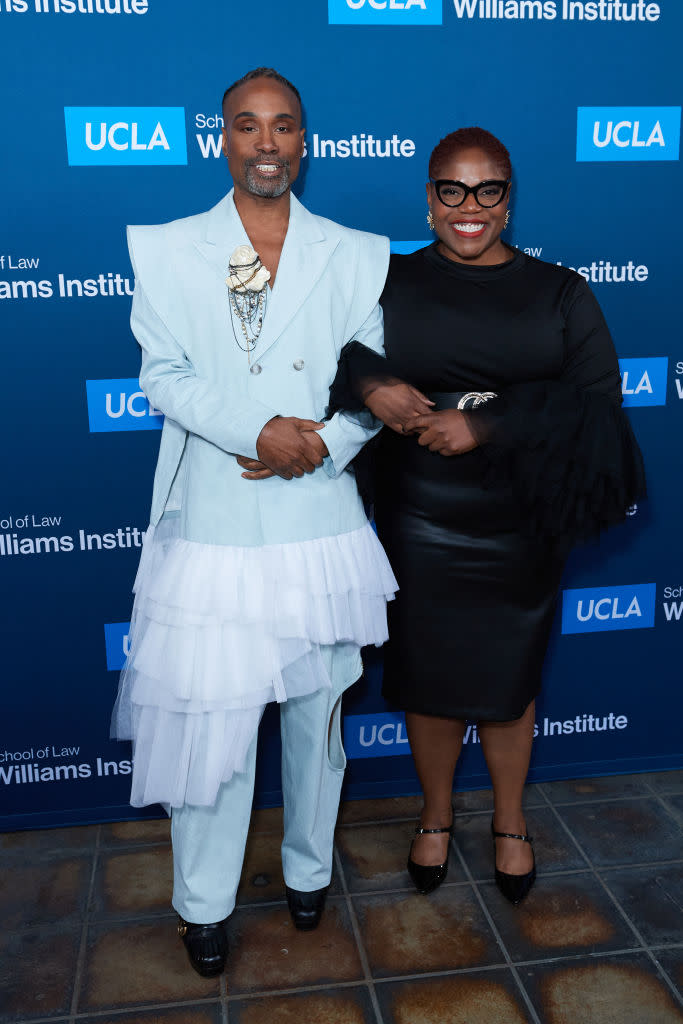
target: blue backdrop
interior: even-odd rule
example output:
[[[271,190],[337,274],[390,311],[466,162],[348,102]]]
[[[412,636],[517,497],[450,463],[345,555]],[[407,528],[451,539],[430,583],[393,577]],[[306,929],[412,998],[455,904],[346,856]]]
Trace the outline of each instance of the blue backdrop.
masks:
[[[683,356],[677,334],[681,222],[679,146],[683,10],[677,1],[567,0],[300,0],[296,5],[264,0],[257,7],[217,0],[0,0],[2,133],[5,149],[0,257],[0,311],[3,343],[0,562],[4,594],[4,702],[0,731],[0,829],[128,817],[130,750],[108,740],[110,710],[125,649],[134,573],[148,510],[161,418],[138,391],[139,352],[128,325],[132,276],[124,241],[124,224],[158,222],[208,209],[231,185],[220,152],[220,97],[228,84],[256,65],[273,65],[298,85],[305,101],[308,149],[297,191],[311,211],[391,237],[395,250],[409,251],[427,241],[425,187],[428,154],[440,137],[459,126],[478,123],[502,137],[513,157],[514,181],[509,241],[544,259],[575,267],[590,281],[608,318],[623,365],[623,390],[649,469],[650,500],[601,542],[574,554],[568,568],[549,655],[531,777],[537,779],[682,766],[677,658],[683,621],[683,577],[679,553],[681,490],[679,442],[683,397]],[[353,797],[416,791],[403,723],[379,697],[380,658],[371,651],[365,679],[346,698],[347,794]],[[276,716],[266,716],[257,799],[268,804],[279,800]],[[462,787],[486,784],[483,759],[472,727],[459,774]]]

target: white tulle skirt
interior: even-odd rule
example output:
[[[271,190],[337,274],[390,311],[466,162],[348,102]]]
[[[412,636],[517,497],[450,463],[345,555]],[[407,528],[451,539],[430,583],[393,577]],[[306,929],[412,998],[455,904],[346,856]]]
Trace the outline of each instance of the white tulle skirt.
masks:
[[[320,650],[338,644],[348,658],[348,646],[381,645],[387,639],[386,604],[398,588],[385,554],[369,524],[346,534],[294,543],[249,547],[209,545],[177,537],[178,518],[168,517],[146,533],[134,588],[135,594],[128,659],[123,671],[112,723],[112,736],[133,741],[134,766],[131,802],[135,807],[157,802],[169,807],[214,804],[220,784],[242,769],[266,703],[305,695],[333,685]]]

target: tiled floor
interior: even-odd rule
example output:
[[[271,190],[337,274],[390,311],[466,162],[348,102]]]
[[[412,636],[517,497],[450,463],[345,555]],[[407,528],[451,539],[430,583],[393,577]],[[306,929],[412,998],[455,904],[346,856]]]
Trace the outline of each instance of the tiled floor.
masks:
[[[169,906],[171,871],[168,823],[154,821],[0,835],[0,1024],[28,1021],[75,1024],[547,1024],[683,1024],[683,772],[545,783],[527,788],[527,821],[536,839],[539,879],[528,900],[516,909],[505,902],[491,880],[490,792],[459,793],[448,881],[430,897],[416,895],[405,871],[406,853],[419,802],[415,797],[348,803],[341,810],[335,859],[335,873],[323,922],[315,933],[296,933],[285,908],[279,858],[281,811],[256,811],[237,908],[229,923],[233,949],[225,978],[204,981],[189,968]]]

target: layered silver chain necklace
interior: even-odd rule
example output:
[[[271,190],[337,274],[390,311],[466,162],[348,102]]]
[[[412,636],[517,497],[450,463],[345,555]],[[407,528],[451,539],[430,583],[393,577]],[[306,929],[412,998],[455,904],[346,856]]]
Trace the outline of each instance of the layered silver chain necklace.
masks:
[[[251,355],[256,345],[261,332],[265,316],[267,301],[267,283],[272,275],[262,264],[259,256],[251,246],[242,245],[237,247],[230,258],[229,267],[229,275],[226,281],[229,291],[230,312],[233,335],[239,348],[247,353],[249,366],[251,364]]]

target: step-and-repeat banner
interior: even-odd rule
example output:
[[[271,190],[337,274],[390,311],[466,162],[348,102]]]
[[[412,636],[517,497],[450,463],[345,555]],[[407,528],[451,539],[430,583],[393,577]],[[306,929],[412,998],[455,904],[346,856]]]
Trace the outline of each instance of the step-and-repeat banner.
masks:
[[[679,655],[683,625],[683,569],[680,556],[683,351],[679,330],[682,185],[679,165],[681,3],[673,0],[310,0],[241,4],[222,0],[0,0],[3,165],[0,242],[2,465],[0,492],[0,571],[3,594],[3,697],[0,724],[0,829],[133,817],[127,804],[131,750],[108,739],[110,711],[126,651],[133,579],[145,530],[162,418],[138,389],[139,351],[128,324],[133,281],[124,239],[125,224],[162,222],[210,208],[231,185],[220,149],[221,97],[225,87],[253,66],[271,65],[297,84],[305,101],[307,154],[296,190],[310,210],[362,229],[389,235],[395,251],[411,251],[427,242],[425,187],[429,152],[442,136],[460,126],[481,125],[500,136],[512,153],[514,172],[510,242],[544,260],[575,268],[591,284],[605,312],[622,362],[624,400],[645,453],[650,498],[604,540],[573,555],[564,581],[538,714],[531,779],[681,767]],[[380,697],[381,656],[371,651],[365,677],[346,697],[347,796],[357,797],[417,791],[403,720]],[[277,717],[271,708],[264,722],[257,800],[273,804],[279,800]],[[470,726],[457,783],[469,788],[487,784],[475,725]]]

